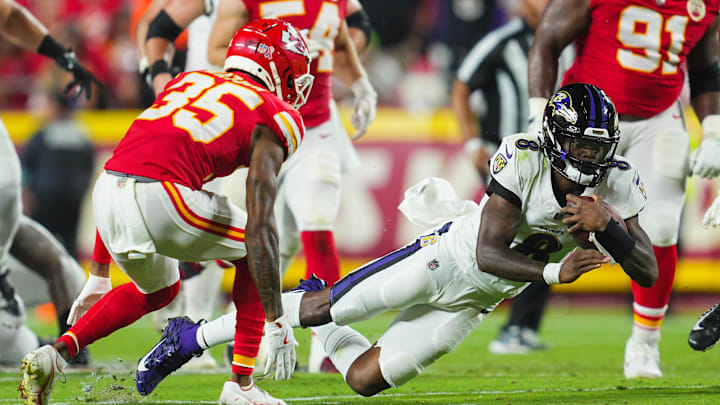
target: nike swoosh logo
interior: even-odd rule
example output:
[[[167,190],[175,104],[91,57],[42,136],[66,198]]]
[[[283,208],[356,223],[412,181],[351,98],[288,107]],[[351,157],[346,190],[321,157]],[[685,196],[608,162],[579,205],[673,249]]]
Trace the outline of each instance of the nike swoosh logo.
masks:
[[[505,145],[505,149],[508,160],[509,159],[514,155],[508,151],[507,145]]]
[[[285,345],[288,344],[288,334],[286,333],[283,344]]]
[[[700,324],[701,320],[698,320],[693,326],[691,331],[699,331],[704,329],[700,326]]]
[[[149,357],[159,346],[163,344],[166,339],[167,338],[163,338],[142,358],[141,358],[138,364],[137,371],[140,372],[144,372],[149,370],[145,365],[146,361]]]

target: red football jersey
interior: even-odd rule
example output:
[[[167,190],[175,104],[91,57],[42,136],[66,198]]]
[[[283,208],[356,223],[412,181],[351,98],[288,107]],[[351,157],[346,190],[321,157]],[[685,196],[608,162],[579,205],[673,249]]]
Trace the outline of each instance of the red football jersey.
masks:
[[[286,158],[295,152],[300,144],[304,135],[304,128],[301,116],[295,109],[241,73],[210,73],[206,71],[195,71],[180,74],[169,83],[151,106],[138,116],[116,148],[111,158],[105,165],[105,169],[181,184],[194,189],[201,189],[203,184],[216,177],[228,176],[237,168],[247,166],[250,158],[251,135],[257,124],[267,125],[278,135],[286,148]]]
[[[261,18],[277,18],[290,22],[299,30],[307,30],[310,38],[320,40],[327,40],[327,48],[321,51],[320,56],[311,62],[310,72],[314,77],[313,85],[307,103],[300,108],[300,112],[307,127],[315,127],[329,120],[330,116],[329,104],[331,97],[331,79],[333,64],[334,40],[347,13],[347,0],[281,0],[277,1],[261,0],[243,0],[248,11],[250,20]]]
[[[650,117],[667,109],[679,96],[683,86],[683,75],[681,66],[687,55],[711,25],[718,12],[718,0],[590,0],[591,20],[587,34],[576,42],[577,56],[573,65],[564,76],[564,84],[575,82],[587,82],[602,88],[613,100],[619,113],[642,117]]]

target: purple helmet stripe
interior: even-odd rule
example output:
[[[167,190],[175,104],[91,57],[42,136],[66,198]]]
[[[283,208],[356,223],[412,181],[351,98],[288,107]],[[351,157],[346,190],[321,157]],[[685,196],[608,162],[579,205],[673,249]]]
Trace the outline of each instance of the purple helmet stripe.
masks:
[[[588,93],[589,93],[590,103],[590,109],[588,126],[591,127],[595,127],[595,117],[596,113],[595,108],[595,100],[594,100],[592,88],[586,84],[585,87]]]

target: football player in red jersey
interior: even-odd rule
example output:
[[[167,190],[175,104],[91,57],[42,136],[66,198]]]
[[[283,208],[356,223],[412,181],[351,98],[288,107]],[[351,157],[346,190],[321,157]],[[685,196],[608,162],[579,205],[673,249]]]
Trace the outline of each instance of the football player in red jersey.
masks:
[[[285,272],[302,245],[305,253],[308,272],[315,272],[332,283],[339,278],[340,268],[332,231],[339,208],[340,196],[340,182],[342,173],[356,167],[358,159],[340,120],[330,92],[330,78],[333,74],[351,88],[355,96],[355,112],[352,123],[359,129],[354,138],[361,136],[375,117],[376,96],[366,77],[357,55],[369,42],[370,27],[368,18],[357,0],[345,0],[337,2],[296,0],[273,2],[250,0],[220,2],[208,45],[208,58],[211,64],[222,65],[226,45],[235,30],[249,20],[270,15],[285,19],[303,30],[313,61],[310,69],[316,80],[308,104],[300,110],[308,128],[305,145],[282,169],[276,209],[279,227],[281,272]],[[195,19],[204,13],[207,2],[201,1],[170,0],[151,22],[145,47],[154,88],[159,91],[172,77],[164,57],[172,40]],[[333,369],[328,357],[324,356],[317,340],[313,339],[309,365],[310,372]],[[243,180],[241,175],[224,178],[219,191],[233,199],[239,197],[234,183]],[[203,328],[216,329],[212,334],[218,339],[231,339],[232,325],[221,320],[216,325],[211,323]],[[195,45],[190,41],[189,50]]]
[[[282,310],[277,240],[273,210],[278,172],[283,162],[297,150],[304,136],[303,122],[295,108],[304,104],[312,85],[307,46],[298,31],[287,22],[266,19],[247,24],[235,34],[227,51],[225,73],[191,72],[181,74],[169,82],[154,104],[138,116],[106,164],[93,192],[93,209],[98,231],[113,259],[133,281],[97,295],[95,304],[52,346],[45,346],[28,354],[23,361],[23,378],[20,389],[28,403],[45,403],[63,366],[83,347],[137,320],[143,315],[166,305],[179,292],[178,260],[196,261],[218,259],[232,261],[236,267],[233,299],[238,309],[236,327],[255,332],[255,344],[236,345],[233,366],[233,381],[225,382],[219,403],[283,403],[253,385],[251,374],[263,330],[263,318],[271,357],[266,372],[277,362],[276,379],[289,379],[295,365],[294,338]],[[140,360],[138,369],[147,372],[137,382],[147,395],[154,387],[156,365],[167,357],[184,361],[202,351],[203,341],[175,332],[190,321],[185,318],[174,318],[165,330],[163,341],[152,354]],[[247,194],[247,213],[229,203],[225,197],[201,189],[202,185],[214,178],[228,175],[239,167],[248,167]],[[93,274],[99,278],[107,278],[108,274]]]
[[[551,93],[557,74],[557,62],[560,51],[574,40],[577,46],[577,59],[564,78],[564,83],[580,81],[588,82],[603,88],[616,104],[620,117],[621,140],[617,151],[632,161],[647,184],[647,205],[640,215],[640,222],[652,241],[660,272],[659,280],[650,288],[643,288],[633,282],[634,308],[633,332],[626,345],[624,371],[626,378],[661,376],[658,347],[661,323],[666,312],[677,264],[677,241],[680,217],[683,208],[686,175],[713,177],[720,173],[720,79],[720,66],[718,62],[718,0],[667,1],[663,0],[550,0],[539,26],[529,57],[530,126],[540,106]],[[692,104],[702,124],[703,142],[691,157],[682,106],[678,99],[683,86],[682,63],[687,63]]]
[[[338,77],[350,88],[354,96],[354,113],[350,120],[356,129],[353,139],[363,135],[375,117],[376,95],[359,60],[355,46],[356,41],[350,37],[346,17],[349,13],[356,14],[360,7],[356,1],[298,0],[277,1],[244,0],[242,1],[222,1],[208,41],[208,60],[215,65],[222,59],[222,50],[234,31],[247,20],[273,16],[292,23],[305,35],[313,58],[311,70],[315,80],[308,102],[300,110],[307,128],[305,141],[302,148],[282,169],[276,209],[280,236],[281,271],[284,273],[301,246],[305,255],[306,279],[313,271],[331,284],[340,278],[340,264],[332,230],[339,211],[342,172],[350,167],[357,158],[347,136],[333,117],[337,113],[332,102],[331,77],[335,68],[341,73]],[[313,339],[308,368],[312,373],[321,371],[323,362],[329,365],[317,339]],[[336,52],[340,58],[335,59]]]

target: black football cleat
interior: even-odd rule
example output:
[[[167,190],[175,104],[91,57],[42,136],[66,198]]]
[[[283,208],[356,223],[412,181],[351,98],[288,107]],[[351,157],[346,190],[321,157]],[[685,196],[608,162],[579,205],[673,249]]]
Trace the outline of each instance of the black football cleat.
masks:
[[[714,306],[702,315],[694,325],[689,335],[688,342],[693,350],[704,351],[711,348],[717,343],[720,338],[720,303]]]

